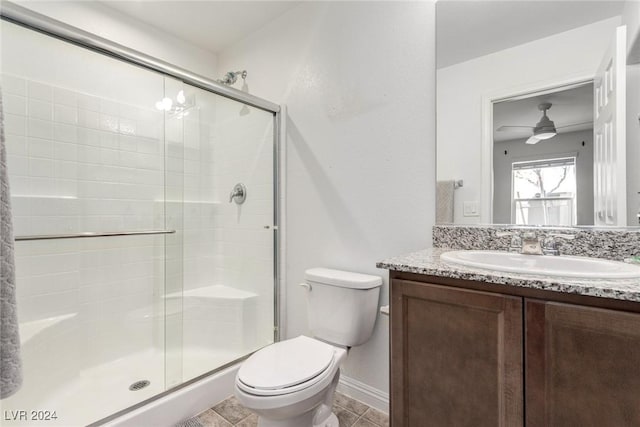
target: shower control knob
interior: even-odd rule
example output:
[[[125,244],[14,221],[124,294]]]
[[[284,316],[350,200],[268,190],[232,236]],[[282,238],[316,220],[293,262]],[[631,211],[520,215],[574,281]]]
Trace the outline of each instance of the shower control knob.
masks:
[[[229,201],[230,204],[233,200],[237,205],[243,204],[246,199],[247,193],[247,191],[245,185],[241,183],[237,183],[233,188],[230,194]]]

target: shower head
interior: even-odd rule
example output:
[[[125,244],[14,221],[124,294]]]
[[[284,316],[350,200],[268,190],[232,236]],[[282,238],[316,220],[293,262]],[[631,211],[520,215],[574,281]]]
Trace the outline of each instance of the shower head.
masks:
[[[245,70],[241,70],[243,71],[238,71],[232,72],[234,71],[227,72],[223,78],[222,79],[218,79],[218,83],[219,82],[226,85],[231,85],[235,84],[238,78],[238,76],[242,77],[243,81],[247,76],[247,71]]]

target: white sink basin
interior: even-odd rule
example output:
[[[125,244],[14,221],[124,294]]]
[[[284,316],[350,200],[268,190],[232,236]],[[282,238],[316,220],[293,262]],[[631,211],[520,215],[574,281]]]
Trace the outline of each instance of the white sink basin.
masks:
[[[461,250],[448,252],[440,255],[441,260],[465,266],[508,272],[549,276],[558,276],[595,279],[621,279],[640,278],[640,266],[620,262],[594,258],[571,256],[550,256],[528,255],[498,251]]]

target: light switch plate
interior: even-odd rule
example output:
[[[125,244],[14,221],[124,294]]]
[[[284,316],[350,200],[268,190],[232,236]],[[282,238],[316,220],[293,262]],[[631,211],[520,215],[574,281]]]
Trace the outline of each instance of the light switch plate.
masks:
[[[467,201],[463,202],[463,216],[466,217],[475,217],[479,216],[479,202],[475,201]]]

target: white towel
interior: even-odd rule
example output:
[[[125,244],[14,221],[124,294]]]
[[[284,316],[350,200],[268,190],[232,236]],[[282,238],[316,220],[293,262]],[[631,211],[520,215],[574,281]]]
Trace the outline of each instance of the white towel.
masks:
[[[20,355],[20,348],[19,327],[17,315],[15,279],[14,249],[13,247],[14,241],[11,212],[9,184],[8,179],[4,129],[4,114],[1,90],[0,92],[0,399],[6,398],[18,391],[22,383],[22,367]]]
[[[454,222],[454,200],[455,180],[445,180],[443,181],[437,181],[436,202],[436,224],[449,224]]]

